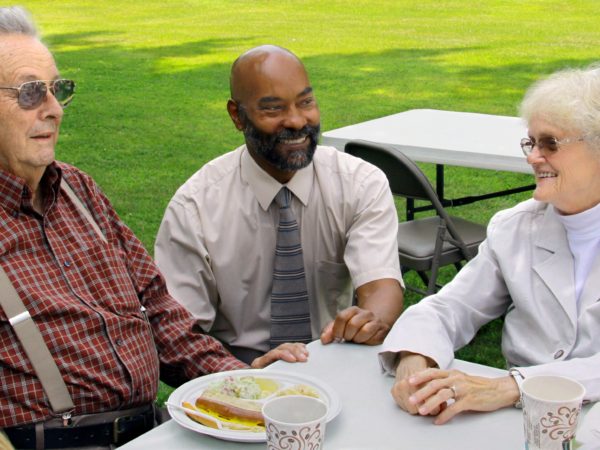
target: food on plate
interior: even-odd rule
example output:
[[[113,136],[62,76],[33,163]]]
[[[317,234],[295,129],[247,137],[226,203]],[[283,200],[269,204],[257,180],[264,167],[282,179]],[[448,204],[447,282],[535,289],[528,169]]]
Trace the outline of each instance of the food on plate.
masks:
[[[278,382],[272,379],[262,378],[258,378],[251,376],[244,376],[240,377],[228,376],[212,384],[203,392],[208,393],[218,393],[232,397],[244,399],[261,399],[267,397],[276,391],[280,386]]]
[[[191,419],[208,427],[257,432],[264,432],[264,419],[261,412],[264,400],[272,396],[302,395],[320,398],[318,391],[314,387],[303,384],[299,384],[282,387],[281,383],[273,379],[250,376],[226,376],[208,386],[196,400],[194,404],[185,401],[181,404],[186,408],[198,411],[202,415],[195,415],[190,412],[185,412]],[[212,421],[206,415],[216,419]]]
[[[201,396],[196,400],[195,406],[199,410],[222,420],[231,422],[232,421],[246,425],[260,425],[264,426],[264,419],[261,412],[262,406],[261,402],[230,396],[216,392],[203,392]]]
[[[314,388],[310,386],[302,384],[298,384],[281,390],[276,393],[276,397],[277,396],[302,395],[311,397],[320,398],[318,391]]]
[[[279,382],[273,379],[263,378],[255,378],[255,382],[259,385],[262,391],[262,398],[266,397],[277,391],[281,386]]]
[[[194,414],[186,410],[185,414],[193,420],[205,426],[216,429],[225,429],[250,432],[264,432],[264,426],[253,424],[247,425],[234,420],[230,421],[224,420],[214,420],[199,414]],[[206,413],[197,408],[193,404],[184,401],[181,405],[188,410],[195,410],[204,414]]]
[[[205,426],[212,428],[218,429],[219,427],[217,421],[208,418],[203,416],[193,414],[186,411],[186,415],[195,421]],[[182,404],[183,407],[189,410],[193,410],[196,409],[194,405],[188,402],[183,401]]]

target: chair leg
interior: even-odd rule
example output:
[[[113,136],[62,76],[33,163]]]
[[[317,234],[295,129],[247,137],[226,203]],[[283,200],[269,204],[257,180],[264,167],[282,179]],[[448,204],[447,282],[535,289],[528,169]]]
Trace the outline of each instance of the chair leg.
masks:
[[[417,271],[417,273],[419,276],[424,285],[427,286],[429,285],[429,278],[426,272],[422,271]]]
[[[416,293],[423,297],[427,296],[427,292],[426,291],[415,286],[410,285],[406,285],[406,289],[408,290]]]
[[[435,293],[437,289],[436,287],[436,283],[439,265],[439,262],[434,260],[432,264],[432,267],[429,282],[427,286],[427,295],[431,295]]]
[[[427,288],[427,295],[433,295],[436,291],[436,284],[439,266],[439,261],[442,250],[444,239],[446,232],[446,227],[445,223],[442,219],[438,228],[436,241],[430,274],[429,282]]]
[[[401,266],[401,270],[403,277],[412,270],[414,270],[420,278],[426,288],[429,282],[429,278],[426,272],[408,268],[404,266]],[[427,291],[416,286],[410,285],[405,282],[405,288],[408,290],[416,293],[423,297],[427,295]]]

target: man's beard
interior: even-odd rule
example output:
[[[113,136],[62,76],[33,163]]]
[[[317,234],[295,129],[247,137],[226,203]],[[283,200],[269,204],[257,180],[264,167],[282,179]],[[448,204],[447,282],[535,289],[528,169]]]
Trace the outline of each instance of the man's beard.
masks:
[[[312,161],[316,148],[320,131],[320,124],[315,126],[305,125],[301,130],[285,129],[277,133],[271,134],[264,133],[258,129],[245,113],[240,110],[240,119],[244,125],[244,134],[248,148],[258,154],[276,168],[283,171],[295,171],[307,167]],[[290,152],[286,154],[278,152],[277,147],[282,141],[298,139],[308,137],[309,143],[307,148]]]

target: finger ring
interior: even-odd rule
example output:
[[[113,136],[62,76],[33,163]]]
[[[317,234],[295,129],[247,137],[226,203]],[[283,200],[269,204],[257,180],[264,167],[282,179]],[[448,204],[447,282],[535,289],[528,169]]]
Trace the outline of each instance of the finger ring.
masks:
[[[457,390],[455,385],[450,386],[449,388],[452,392],[453,393],[453,397],[452,398],[456,399],[457,397]]]

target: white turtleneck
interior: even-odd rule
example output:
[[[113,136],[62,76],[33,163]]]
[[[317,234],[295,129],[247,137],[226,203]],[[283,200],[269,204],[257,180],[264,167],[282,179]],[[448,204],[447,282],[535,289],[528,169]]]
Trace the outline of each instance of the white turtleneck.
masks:
[[[575,291],[578,307],[581,293],[593,264],[600,252],[600,204],[595,206],[578,214],[566,215],[559,214],[558,211],[554,210],[558,218],[566,229],[567,237],[569,246],[574,258]]]

